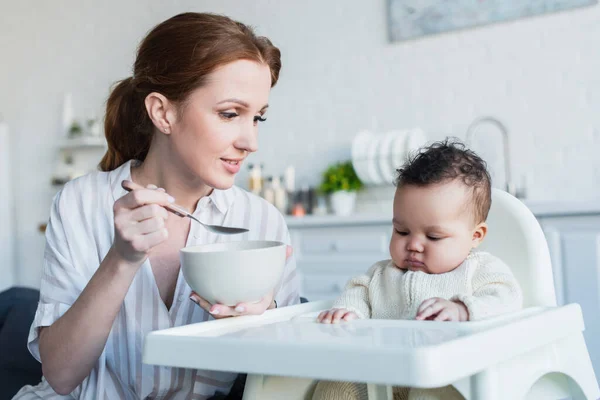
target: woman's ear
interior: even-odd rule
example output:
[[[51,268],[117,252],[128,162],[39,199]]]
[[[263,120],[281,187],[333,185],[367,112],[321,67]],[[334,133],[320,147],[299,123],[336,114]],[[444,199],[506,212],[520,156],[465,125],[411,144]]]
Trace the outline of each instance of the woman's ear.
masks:
[[[151,92],[145,99],[145,106],[148,114],[153,123],[158,130],[163,133],[168,134],[172,133],[172,128],[175,121],[175,105],[163,95],[156,92]]]
[[[475,228],[473,232],[472,239],[472,248],[475,248],[479,246],[487,234],[488,228],[486,223],[484,221],[475,227]]]

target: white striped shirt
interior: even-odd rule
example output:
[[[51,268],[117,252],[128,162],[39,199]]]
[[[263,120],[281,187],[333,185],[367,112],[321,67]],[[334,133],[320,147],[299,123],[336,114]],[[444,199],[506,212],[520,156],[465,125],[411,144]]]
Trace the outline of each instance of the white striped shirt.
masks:
[[[191,291],[180,270],[171,309],[167,309],[160,296],[149,259],[139,269],[129,289],[111,330],[104,350],[90,374],[69,396],[61,396],[55,393],[45,379],[35,387],[25,386],[13,399],[174,399],[207,399],[219,391],[228,393],[236,376],[232,373],[162,367],[141,364],[144,337],[151,331],[200,322],[213,318],[189,299]],[[40,302],[29,334],[28,347],[33,356],[39,360],[38,336],[40,327],[49,326],[64,314],[79,296],[108,252],[114,240],[113,202],[127,193],[121,187],[121,180],[131,179],[131,161],[111,172],[94,172],[70,182],[55,197],[47,230],[41,287]],[[226,190],[214,189],[212,194],[199,200],[194,216],[206,223],[249,228],[249,233],[233,236],[210,234],[198,224],[191,224],[186,245],[241,240],[277,240],[290,244],[289,233],[283,217],[277,209],[263,199],[234,186]],[[299,283],[295,269],[295,260],[293,256],[288,259],[281,283],[275,297],[279,307],[299,303]]]

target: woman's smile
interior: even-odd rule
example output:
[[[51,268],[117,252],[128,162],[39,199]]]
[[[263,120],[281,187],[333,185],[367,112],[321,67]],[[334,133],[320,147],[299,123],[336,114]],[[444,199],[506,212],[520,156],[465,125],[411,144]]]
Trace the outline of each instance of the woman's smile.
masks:
[[[244,159],[229,159],[221,158],[221,160],[226,170],[232,174],[236,174],[240,171],[243,160]]]

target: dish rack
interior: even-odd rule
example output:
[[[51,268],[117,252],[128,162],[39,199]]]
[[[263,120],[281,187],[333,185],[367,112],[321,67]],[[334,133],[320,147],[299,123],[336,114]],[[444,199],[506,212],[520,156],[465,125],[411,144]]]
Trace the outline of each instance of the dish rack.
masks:
[[[354,138],[352,144],[352,163],[357,175],[365,186],[364,190],[358,192],[356,202],[355,211],[361,214],[365,213],[374,214],[389,213],[392,207],[395,188],[396,170],[405,163],[409,155],[427,143],[427,138],[424,132],[419,128],[403,130],[395,130],[384,133],[375,133],[368,131],[361,131]]]
[[[352,144],[352,164],[359,178],[366,186],[393,185],[396,175],[396,170],[404,164],[410,154],[426,144],[427,138],[424,132],[419,128],[403,130],[395,130],[380,134],[367,131],[361,131],[354,138]]]

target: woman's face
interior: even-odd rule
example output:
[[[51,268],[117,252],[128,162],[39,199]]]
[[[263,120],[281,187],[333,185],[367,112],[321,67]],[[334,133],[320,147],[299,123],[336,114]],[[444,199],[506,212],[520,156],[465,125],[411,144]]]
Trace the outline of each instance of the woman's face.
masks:
[[[173,150],[171,154],[179,159],[184,175],[198,179],[207,186],[219,189],[227,189],[233,185],[235,175],[240,171],[243,162],[250,152],[255,152],[258,148],[257,136],[259,124],[262,120],[268,106],[268,101],[271,85],[271,73],[267,65],[247,60],[239,60],[220,67],[210,74],[205,85],[193,91],[180,111],[180,116],[172,127],[170,144]]]

